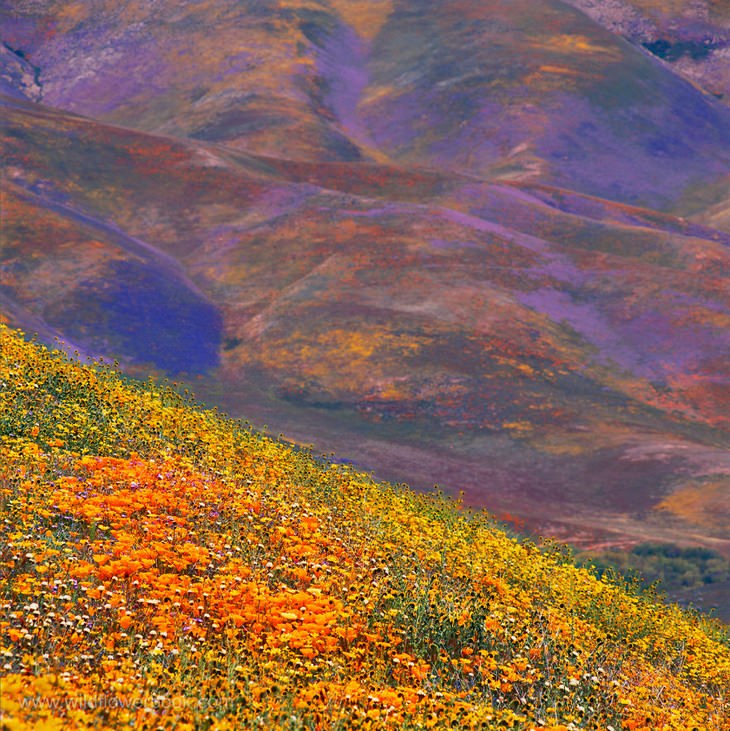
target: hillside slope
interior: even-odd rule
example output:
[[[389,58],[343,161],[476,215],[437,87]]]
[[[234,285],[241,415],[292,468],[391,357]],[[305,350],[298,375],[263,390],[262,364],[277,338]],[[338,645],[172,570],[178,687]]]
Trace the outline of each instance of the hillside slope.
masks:
[[[350,468],[320,461],[184,400],[172,390],[124,380],[110,368],[82,366],[0,327],[0,535],[2,681],[1,722],[9,730],[139,727],[233,729],[257,727],[289,729],[401,728],[628,729],[728,729],[730,720],[725,692],[730,683],[730,646],[727,629],[667,607],[565,563],[560,554],[513,541],[484,515],[467,513],[448,500],[373,481]]]
[[[382,163],[308,163],[237,152],[223,146],[145,134],[7,99],[2,139],[5,167],[1,298],[9,320],[51,342],[58,337],[82,353],[118,358],[129,372],[164,372],[189,381],[206,400],[305,443],[317,441],[387,478],[427,489],[437,482],[454,493],[464,489],[468,503],[524,518],[537,531],[558,532],[579,543],[674,539],[708,545],[729,554],[730,505],[722,488],[730,473],[728,408],[730,353],[730,235],[674,217],[540,185],[494,181]],[[693,495],[691,511],[673,495]],[[718,484],[705,503],[701,487]]]
[[[666,1],[662,0],[565,0],[570,4],[580,9],[607,29],[624,37],[661,59],[675,72],[714,95],[726,104],[730,104],[730,6],[723,0],[699,0],[692,2],[681,0]]]
[[[458,2],[404,1],[257,0],[254,4],[230,0],[141,3],[32,1],[22,0],[0,8],[3,41],[37,68],[41,100],[49,106],[154,133],[219,142],[261,154],[314,161],[395,161],[478,175],[530,179],[638,205],[669,208],[691,187],[705,186],[726,174],[730,161],[730,110],[709,94],[702,93],[645,50],[633,46],[561,0],[462,0]]]

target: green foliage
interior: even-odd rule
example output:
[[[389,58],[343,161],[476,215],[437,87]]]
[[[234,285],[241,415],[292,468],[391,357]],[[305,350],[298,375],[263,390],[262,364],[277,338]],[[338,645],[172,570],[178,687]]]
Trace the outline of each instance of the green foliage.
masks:
[[[587,566],[592,565],[600,577],[612,568],[627,576],[636,576],[644,586],[656,585],[662,590],[668,592],[679,589],[695,588],[709,584],[725,582],[730,578],[730,562],[719,553],[708,548],[700,547],[681,547],[673,544],[641,543],[628,552],[614,549],[600,553],[586,552],[576,557],[579,565]]]
[[[712,610],[717,606],[717,596],[724,596],[730,593],[730,561],[714,550],[704,547],[683,547],[672,544],[646,542],[635,546],[629,551],[614,549],[598,552],[584,552],[577,555],[576,562],[579,566],[591,567],[598,576],[622,579],[627,586],[632,584],[642,591],[653,588],[671,600],[689,603],[701,609]],[[709,598],[704,597],[709,590]],[[725,616],[721,608],[720,615]]]

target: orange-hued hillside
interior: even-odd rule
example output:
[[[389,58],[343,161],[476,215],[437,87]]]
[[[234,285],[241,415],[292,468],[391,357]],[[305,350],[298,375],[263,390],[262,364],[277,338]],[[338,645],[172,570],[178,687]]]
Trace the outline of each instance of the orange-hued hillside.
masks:
[[[23,339],[22,334],[0,325],[0,535],[0,652],[3,665],[0,722],[5,731],[48,729],[421,729],[604,729],[720,731],[729,728],[730,643],[725,626],[659,603],[655,597],[573,566],[558,547],[514,540],[485,513],[469,511],[441,494],[422,495],[289,446],[178,395],[168,386],[128,380],[108,364],[85,365]]]

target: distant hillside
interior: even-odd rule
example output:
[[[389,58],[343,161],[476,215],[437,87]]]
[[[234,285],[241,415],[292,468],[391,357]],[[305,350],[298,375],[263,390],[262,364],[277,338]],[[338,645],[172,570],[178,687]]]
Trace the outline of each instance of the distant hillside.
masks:
[[[677,0],[670,2],[662,0],[565,0],[611,31],[624,37],[666,63],[672,70],[708,92],[726,104],[730,104],[730,6],[725,0]]]
[[[0,627],[3,658],[1,708],[2,727],[15,730],[141,727],[221,729],[473,728],[551,729],[724,729],[730,724],[725,694],[730,682],[730,640],[726,628],[660,604],[567,563],[558,549],[515,542],[482,513],[471,513],[445,498],[378,482],[351,468],[316,459],[182,398],[170,388],[126,380],[107,365],[84,366],[23,340],[19,334],[0,325],[0,576],[3,582]]]
[[[84,354],[114,356],[132,373],[154,371],[189,380],[207,400],[304,443],[318,442],[388,478],[428,489],[436,482],[452,491],[465,490],[468,503],[527,520],[532,529],[561,535],[579,545],[646,540],[699,542],[728,554],[728,386],[730,236],[671,216],[538,185],[501,181],[483,182],[452,174],[376,163],[305,163],[234,152],[225,147],[147,135],[18,102],[6,102],[5,155],[2,303],[9,320],[52,342],[56,336]]]
[[[669,208],[691,188],[703,187],[727,173],[730,162],[730,110],[710,94],[703,94],[647,50],[630,44],[561,0],[458,0],[446,4],[432,0],[285,0],[135,3],[22,1],[0,6],[1,39],[36,69],[38,92],[23,86],[29,96],[53,107],[150,132],[222,143],[252,152],[322,162],[391,161],[489,177],[500,176],[533,180],[633,204]]]

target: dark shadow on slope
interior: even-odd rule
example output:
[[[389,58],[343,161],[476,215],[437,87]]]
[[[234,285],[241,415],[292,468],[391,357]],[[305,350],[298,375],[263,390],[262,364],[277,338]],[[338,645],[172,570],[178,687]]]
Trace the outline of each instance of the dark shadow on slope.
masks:
[[[66,302],[63,310],[43,313],[49,324],[62,330],[67,337],[94,345],[96,349],[113,352],[122,353],[137,363],[153,363],[155,367],[170,374],[204,372],[218,366],[222,329],[221,317],[214,305],[202,299],[175,278],[139,262],[127,261],[111,262],[106,280],[86,280]]]

